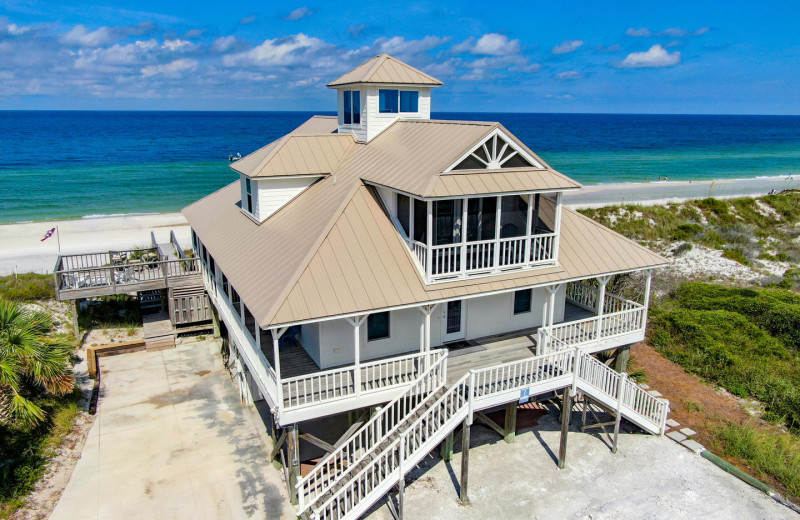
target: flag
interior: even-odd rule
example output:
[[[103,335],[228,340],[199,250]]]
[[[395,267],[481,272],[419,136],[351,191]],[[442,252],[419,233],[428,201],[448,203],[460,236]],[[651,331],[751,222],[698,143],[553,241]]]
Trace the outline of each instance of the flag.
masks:
[[[56,228],[52,228],[52,229],[46,232],[44,236],[40,241],[44,241],[51,237],[54,234],[56,230]]]

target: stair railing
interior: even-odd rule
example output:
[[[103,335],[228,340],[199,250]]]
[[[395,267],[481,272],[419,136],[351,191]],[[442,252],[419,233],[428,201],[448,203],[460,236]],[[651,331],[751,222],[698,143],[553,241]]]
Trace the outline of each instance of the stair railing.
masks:
[[[423,373],[401,394],[382,408],[342,445],[322,459],[306,476],[299,479],[296,485],[300,515],[318,498],[350,472],[350,468],[357,466],[370,452],[395,430],[400,421],[423,402],[430,393],[434,392],[444,385],[446,379],[447,349],[439,349],[431,352],[432,361],[428,369]]]

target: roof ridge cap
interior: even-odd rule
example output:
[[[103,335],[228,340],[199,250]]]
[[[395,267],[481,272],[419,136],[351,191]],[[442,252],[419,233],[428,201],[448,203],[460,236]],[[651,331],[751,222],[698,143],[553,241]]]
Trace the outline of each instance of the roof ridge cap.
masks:
[[[378,55],[374,58],[375,62],[369,70],[365,75],[366,79],[367,78],[365,82],[369,82],[372,80],[372,76],[376,73],[379,67],[389,58],[388,54],[383,53]]]

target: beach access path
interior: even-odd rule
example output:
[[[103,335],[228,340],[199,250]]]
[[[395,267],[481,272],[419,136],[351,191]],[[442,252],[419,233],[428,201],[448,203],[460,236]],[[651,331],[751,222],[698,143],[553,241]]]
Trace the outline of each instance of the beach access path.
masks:
[[[155,232],[157,241],[166,242],[172,229],[183,247],[190,247],[190,227],[181,213],[164,213],[162,214],[128,215],[0,225],[0,276],[18,272],[52,272],[59,250],[59,239],[62,253],[71,254],[133,248],[140,245],[150,245],[150,231]],[[772,190],[800,189],[800,177],[771,178],[733,179],[714,181],[664,181],[658,182],[590,185],[564,195],[564,203],[573,208],[583,208],[622,204],[642,204],[655,205],[709,197],[724,198],[743,196],[764,196]],[[56,226],[60,234],[40,242],[45,233]]]

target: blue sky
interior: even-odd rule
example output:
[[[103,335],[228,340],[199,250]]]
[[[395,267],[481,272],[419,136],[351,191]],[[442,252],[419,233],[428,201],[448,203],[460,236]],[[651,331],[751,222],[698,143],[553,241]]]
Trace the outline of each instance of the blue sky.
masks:
[[[800,114],[800,2],[741,1],[603,2],[541,1],[511,2],[403,1],[287,3],[200,0],[76,3],[5,0],[0,6],[0,109],[307,110],[332,110],[335,96],[323,85],[378,53],[387,52],[441,79],[446,85],[434,92],[433,111]]]

